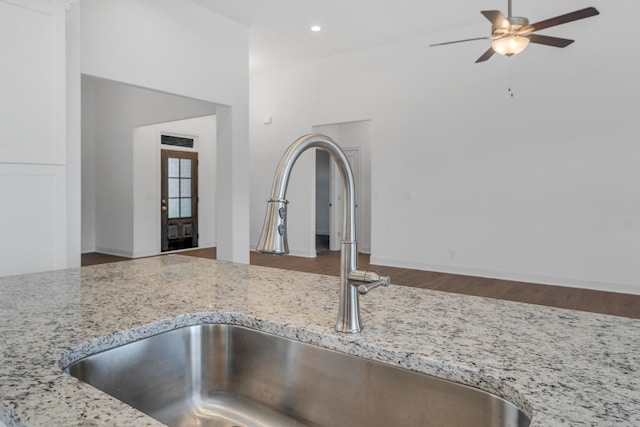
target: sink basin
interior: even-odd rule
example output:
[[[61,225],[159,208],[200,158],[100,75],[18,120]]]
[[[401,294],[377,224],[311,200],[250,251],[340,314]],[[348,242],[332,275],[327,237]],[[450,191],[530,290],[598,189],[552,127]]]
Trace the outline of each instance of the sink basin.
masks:
[[[530,426],[529,417],[512,404],[483,391],[449,381],[242,327],[229,325],[198,325],[170,331],[89,356],[70,365],[65,372],[113,396],[169,426],[251,427],[325,426],[329,427],[348,426],[386,427],[393,426]]]

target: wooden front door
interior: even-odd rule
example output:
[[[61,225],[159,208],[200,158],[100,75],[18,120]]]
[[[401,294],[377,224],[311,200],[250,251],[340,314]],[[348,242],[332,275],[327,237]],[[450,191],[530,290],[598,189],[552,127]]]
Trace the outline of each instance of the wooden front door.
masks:
[[[197,247],[198,243],[198,160],[197,153],[183,151],[161,150],[161,251],[169,251]]]

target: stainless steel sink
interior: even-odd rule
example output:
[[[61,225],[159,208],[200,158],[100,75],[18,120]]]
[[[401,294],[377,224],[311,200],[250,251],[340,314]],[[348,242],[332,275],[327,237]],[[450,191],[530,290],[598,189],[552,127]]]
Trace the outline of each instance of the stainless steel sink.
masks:
[[[337,427],[346,426],[388,427],[393,426],[530,426],[529,417],[510,403],[478,389],[246,328],[228,325],[199,325],[170,331],[93,355],[72,364],[65,371],[170,426],[260,427],[317,426]]]

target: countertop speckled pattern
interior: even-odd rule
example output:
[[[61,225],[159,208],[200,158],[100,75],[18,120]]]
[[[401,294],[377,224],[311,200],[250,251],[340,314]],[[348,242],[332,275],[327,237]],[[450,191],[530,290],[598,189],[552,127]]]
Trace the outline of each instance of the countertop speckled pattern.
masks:
[[[480,388],[506,398],[532,415],[532,426],[640,426],[640,320],[580,312],[397,286],[382,288],[360,299],[365,330],[359,335],[344,335],[333,332],[338,296],[338,278],[180,256],[166,256],[38,274],[0,278],[0,422],[11,426],[66,426],[79,425],[130,426],[159,426],[158,422],[103,393],[63,373],[60,367],[89,354],[162,331],[199,323],[225,323],[238,324],[449,379]]]

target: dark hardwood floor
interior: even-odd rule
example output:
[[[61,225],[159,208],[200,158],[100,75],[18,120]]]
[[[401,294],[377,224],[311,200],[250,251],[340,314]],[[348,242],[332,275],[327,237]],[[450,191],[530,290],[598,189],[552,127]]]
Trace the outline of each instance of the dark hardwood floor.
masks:
[[[95,252],[93,253],[85,253],[81,255],[81,265],[84,266],[96,265],[101,264],[122,261],[130,260],[131,258],[105,254]]]
[[[506,300],[599,313],[621,316],[640,319],[640,295],[625,294],[557,286],[543,285],[512,281],[401,268],[371,265],[369,255],[359,254],[359,268],[371,269],[382,275],[391,275],[392,284]],[[250,264],[335,276],[339,275],[340,252],[332,251],[320,252],[316,258],[307,258],[292,256],[277,257],[250,252]],[[82,254],[82,266],[126,260],[126,258],[100,254]],[[216,248],[208,248],[179,252],[184,255],[213,259],[216,258]]]

